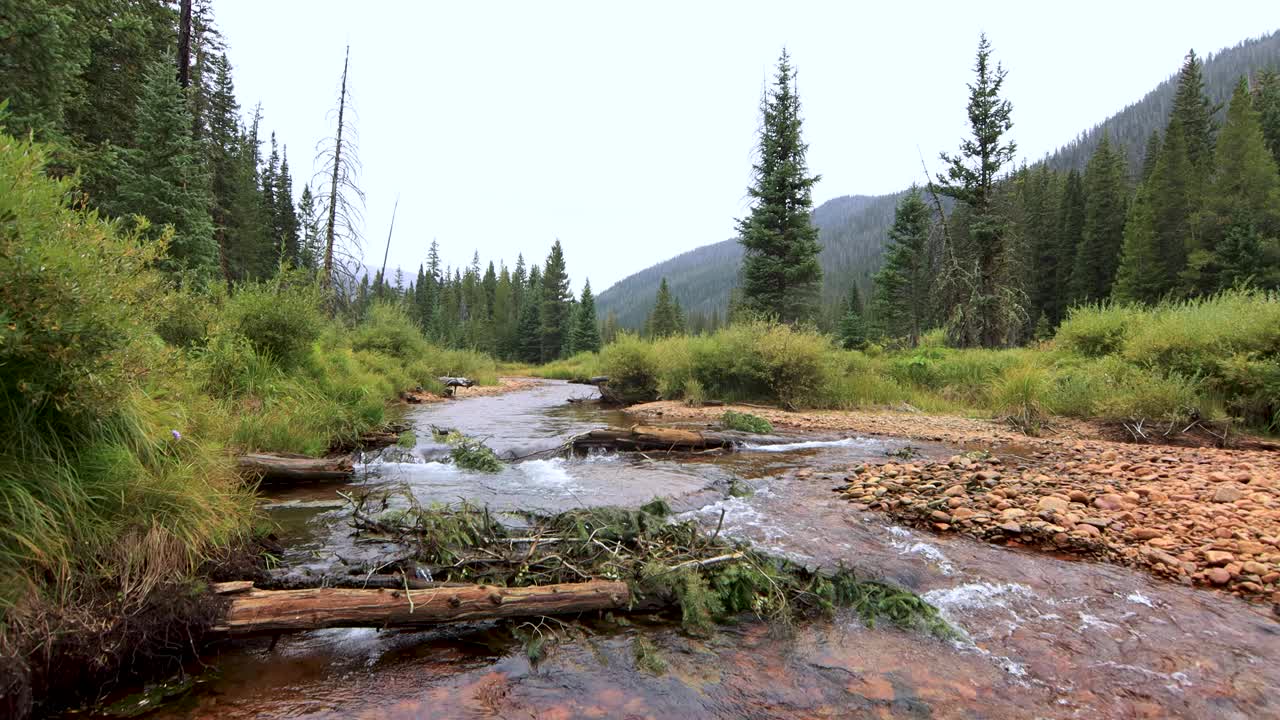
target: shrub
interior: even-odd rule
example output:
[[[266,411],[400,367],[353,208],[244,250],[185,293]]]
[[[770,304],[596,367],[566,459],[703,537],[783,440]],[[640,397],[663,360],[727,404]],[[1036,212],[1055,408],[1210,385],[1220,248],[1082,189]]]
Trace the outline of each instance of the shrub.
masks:
[[[1048,379],[1045,369],[1028,365],[1023,365],[1011,369],[995,382],[991,393],[992,401],[997,413],[1005,418],[1008,422],[1029,435],[1038,435],[1044,422],[1044,401],[1047,394]]]
[[[240,334],[250,342],[258,353],[267,357],[282,369],[292,369],[304,360],[313,342],[319,337],[325,322],[321,308],[322,296],[319,287],[307,275],[286,273],[269,282],[241,286],[228,302],[223,320],[227,330]]]
[[[1139,320],[1141,311],[1131,306],[1105,303],[1097,305],[1078,306],[1071,309],[1067,318],[1060,326],[1055,337],[1056,342],[1065,349],[1089,357],[1101,357],[1119,352],[1124,346],[1128,333]]]
[[[658,397],[658,368],[653,345],[629,333],[621,333],[614,342],[604,348],[601,354],[601,365],[604,372],[609,378],[608,388],[621,401],[628,404],[652,401]]]
[[[742,413],[727,409],[722,415],[720,419],[723,429],[758,434],[766,434],[773,432],[773,426],[768,420],[749,413]]]
[[[401,305],[388,302],[379,302],[370,307],[365,319],[352,330],[351,339],[351,347],[356,351],[365,350],[380,352],[402,360],[421,358],[427,354],[429,345],[418,328]]]

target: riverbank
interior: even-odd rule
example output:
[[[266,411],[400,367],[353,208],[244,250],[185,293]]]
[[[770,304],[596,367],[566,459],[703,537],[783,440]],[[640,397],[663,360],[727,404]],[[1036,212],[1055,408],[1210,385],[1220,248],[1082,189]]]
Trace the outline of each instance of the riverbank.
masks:
[[[1142,445],[1098,439],[1096,427],[1083,422],[1055,421],[1051,437],[1027,437],[998,422],[980,419],[890,412],[791,412],[755,406],[730,406],[765,418],[779,427],[885,435],[957,445],[974,451],[944,459],[857,465],[850,468],[839,491],[857,509],[883,512],[899,522],[944,533],[958,533],[995,543],[1027,547],[1139,568],[1171,581],[1221,589],[1254,601],[1280,603],[1280,452]],[[673,401],[632,406],[628,412],[647,420],[713,423],[726,408],[692,408]]]

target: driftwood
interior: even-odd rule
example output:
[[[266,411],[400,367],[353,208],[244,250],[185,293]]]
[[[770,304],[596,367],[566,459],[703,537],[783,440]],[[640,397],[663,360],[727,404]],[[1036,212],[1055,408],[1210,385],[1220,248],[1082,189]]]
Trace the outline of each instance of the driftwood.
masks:
[[[309,482],[343,480],[349,478],[354,471],[352,458],[348,455],[328,458],[314,458],[302,455],[288,454],[247,454],[237,458],[237,465],[241,476],[266,482]]]
[[[611,428],[594,430],[572,439],[573,450],[582,451],[597,449],[609,449],[619,451],[696,451],[716,449],[732,449],[737,443],[737,439],[727,435],[682,429],[638,425],[628,429]]]
[[[412,627],[454,622],[576,613],[627,608],[632,597],[625,582],[594,580],[588,582],[512,588],[479,585],[403,591],[326,588],[299,590],[253,590],[228,596],[230,603],[220,622],[213,627],[213,631],[233,635],[303,631],[336,627]]]

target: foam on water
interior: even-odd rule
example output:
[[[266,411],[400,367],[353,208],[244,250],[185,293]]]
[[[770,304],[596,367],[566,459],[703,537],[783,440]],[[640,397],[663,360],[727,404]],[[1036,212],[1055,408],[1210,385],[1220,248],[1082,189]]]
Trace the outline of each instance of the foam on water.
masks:
[[[747,443],[742,446],[742,450],[765,452],[773,452],[778,453],[817,448],[834,448],[868,444],[874,441],[863,438],[845,438],[840,440],[822,441],[809,441],[775,444],[755,444]]]
[[[923,595],[924,599],[944,613],[952,611],[958,612],[988,609],[994,607],[1008,609],[1011,603],[1019,601],[1028,601],[1036,597],[1034,592],[1027,586],[1017,583],[1001,583],[973,582],[927,592]]]
[[[566,468],[566,460],[559,458],[525,461],[514,466],[527,480],[538,486],[571,489],[577,487],[573,477]]]

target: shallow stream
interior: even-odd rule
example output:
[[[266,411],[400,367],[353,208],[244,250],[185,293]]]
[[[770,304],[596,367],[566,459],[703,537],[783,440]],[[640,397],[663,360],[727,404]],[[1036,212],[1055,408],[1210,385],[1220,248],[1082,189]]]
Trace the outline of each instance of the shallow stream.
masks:
[[[897,527],[879,514],[857,512],[832,491],[851,464],[884,461],[905,442],[837,435],[792,437],[725,455],[675,459],[615,455],[518,461],[496,475],[467,473],[439,460],[446,450],[432,440],[431,425],[457,429],[484,440],[503,457],[522,457],[561,445],[568,437],[598,426],[631,424],[624,414],[566,400],[592,392],[583,387],[549,381],[515,393],[421,406],[410,414],[419,445],[380,452],[359,469],[359,490],[407,490],[424,504],[469,500],[498,512],[641,504],[659,495],[678,511],[763,549],[814,565],[850,567],[918,591],[967,635],[956,643],[882,626],[870,629],[851,613],[782,630],[756,621],[730,625],[710,639],[690,638],[668,623],[584,623],[585,638],[558,643],[535,668],[510,636],[484,624],[446,627],[429,631],[325,630],[283,638],[270,650],[266,639],[224,645],[203,660],[209,669],[186,696],[151,715],[168,718],[304,717],[739,718],[889,717],[918,718],[1280,717],[1280,626],[1262,608],[1213,592],[1174,585],[1125,568],[1067,560]],[[290,549],[280,561],[297,573],[322,572],[383,557],[389,548],[353,542],[337,493],[353,489],[342,483],[273,492],[266,501]],[[668,667],[660,676],[638,669],[633,650],[638,635],[648,640]],[[755,489],[749,497],[729,497],[724,490],[735,477]],[[950,456],[954,448],[916,447],[925,455]]]

